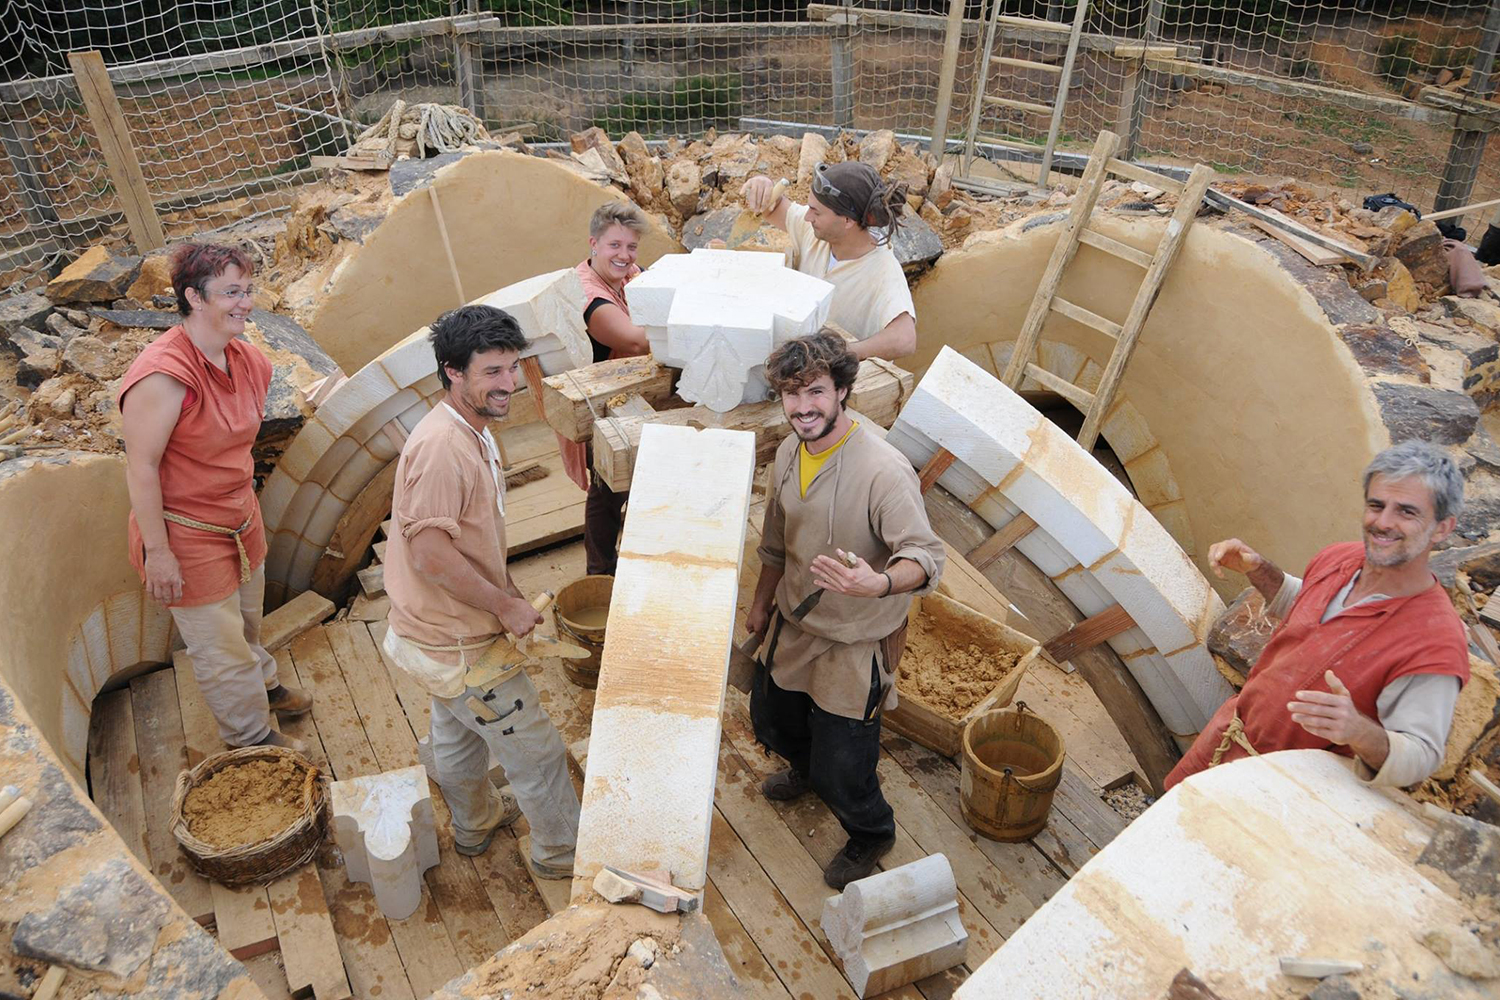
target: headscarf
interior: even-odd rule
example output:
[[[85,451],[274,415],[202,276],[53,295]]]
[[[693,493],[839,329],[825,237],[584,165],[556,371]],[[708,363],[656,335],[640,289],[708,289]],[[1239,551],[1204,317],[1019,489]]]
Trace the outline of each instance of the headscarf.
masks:
[[[837,214],[853,220],[865,229],[878,228],[885,230],[883,242],[887,242],[899,227],[905,204],[906,184],[884,182],[874,169],[866,163],[847,161],[835,164],[819,164],[814,172],[811,190],[821,203]]]

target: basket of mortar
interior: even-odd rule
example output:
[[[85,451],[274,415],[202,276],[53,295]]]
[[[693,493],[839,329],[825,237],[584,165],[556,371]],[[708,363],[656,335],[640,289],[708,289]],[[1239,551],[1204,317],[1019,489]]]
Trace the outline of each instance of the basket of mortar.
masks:
[[[279,747],[253,746],[213,754],[179,774],[171,809],[171,830],[196,873],[229,887],[270,882],[312,860],[324,838],[327,810],[327,780],[317,768],[295,752]],[[190,793],[221,772],[258,761],[289,762],[300,772],[300,795],[294,818],[279,832],[252,843],[223,848],[202,841],[191,832],[184,808]]]

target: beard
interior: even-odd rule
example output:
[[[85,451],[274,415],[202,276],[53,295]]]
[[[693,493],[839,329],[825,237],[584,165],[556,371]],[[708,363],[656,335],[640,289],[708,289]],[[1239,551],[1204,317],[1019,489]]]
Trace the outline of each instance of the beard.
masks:
[[[508,413],[511,394],[498,392],[487,394],[477,392],[468,396],[468,402],[478,414],[490,419],[503,419]]]
[[[829,434],[838,420],[839,414],[837,410],[833,415],[827,415],[819,413],[815,414],[821,418],[821,422],[817,424],[810,430],[805,431],[794,422],[789,420],[793,430],[800,440],[807,442],[820,440]]]
[[[1404,565],[1428,550],[1433,532],[1430,530],[1417,537],[1407,536],[1398,539],[1394,546],[1379,549],[1373,544],[1374,534],[1366,529],[1364,541],[1366,557],[1371,565],[1386,568],[1391,568]]]

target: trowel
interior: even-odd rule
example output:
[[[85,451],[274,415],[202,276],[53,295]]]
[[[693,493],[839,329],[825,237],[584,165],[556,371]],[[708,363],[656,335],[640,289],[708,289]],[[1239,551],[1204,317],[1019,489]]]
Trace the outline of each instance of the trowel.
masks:
[[[764,222],[764,217],[745,208],[735,219],[726,241],[726,249],[735,250],[743,243],[758,233]],[[771,192],[769,203],[774,207],[789,187],[789,182],[785,177],[776,181]]]
[[[532,632],[516,641],[502,636],[493,643],[465,674],[466,685],[488,691],[500,677],[517,665],[551,656],[586,660],[591,654],[581,647],[549,636],[539,636]],[[544,591],[531,601],[538,613],[543,613],[550,606],[555,594],[550,591]]]

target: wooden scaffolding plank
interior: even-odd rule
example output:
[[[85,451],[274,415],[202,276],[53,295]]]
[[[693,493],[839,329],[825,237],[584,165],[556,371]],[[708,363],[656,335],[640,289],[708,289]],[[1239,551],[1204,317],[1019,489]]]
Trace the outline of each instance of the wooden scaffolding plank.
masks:
[[[193,767],[207,756],[229,749],[220,737],[217,722],[202,695],[195,677],[192,660],[185,650],[175,650],[173,654],[173,668],[184,735],[187,765]]]
[[[1149,268],[1152,261],[1151,255],[1091,229],[1085,227],[1079,234],[1080,242],[1100,250],[1113,256],[1123,259],[1143,268]]]
[[[412,915],[402,920],[389,920],[381,913],[367,884],[349,883],[341,865],[333,872],[321,872],[326,891],[334,902],[335,928],[348,928],[339,934],[339,945],[353,986],[362,998],[374,995],[370,987],[384,983],[397,995],[427,996],[462,971],[455,949],[425,882],[422,889],[423,901]],[[332,674],[338,667],[321,628],[300,636],[289,648],[278,653],[278,663],[284,655],[288,661],[284,667],[319,701],[314,713],[288,722],[284,731],[308,742],[310,758],[335,779],[361,775],[374,757],[354,709],[341,674]],[[352,722],[359,739],[342,738]],[[397,970],[407,979],[404,986],[398,981]]]
[[[83,99],[136,248],[142,254],[166,245],[164,232],[145,181],[130,134],[100,53],[91,50],[69,52],[68,57],[80,95]]]
[[[90,728],[88,754],[88,775],[92,799],[131,852],[144,866],[151,867],[145,831],[147,826],[137,746],[131,692],[127,687],[97,695],[94,704]]]
[[[1054,296],[1050,308],[1057,313],[1091,328],[1112,338],[1119,338],[1121,330],[1121,325],[1059,296]]]
[[[710,875],[735,917],[746,927],[754,929],[756,944],[768,956],[800,956],[800,962],[776,962],[776,971],[788,993],[795,997],[811,996],[823,1000],[855,1000],[855,994],[785,898],[722,814],[716,808],[712,821],[712,841],[714,848],[709,857]]]
[[[1160,243],[1122,326],[1121,334],[1101,377],[1077,440],[1084,451],[1091,451],[1097,439],[1149,314],[1171,267],[1187,237],[1214,172],[1207,166],[1199,164],[1194,166],[1187,183],[1182,187],[1177,204]]]
[[[1014,349],[1001,380],[1012,389],[1018,388],[1036,347],[1065,268],[1076,252],[1078,245],[1078,234],[1088,222],[1103,185],[1106,164],[1117,149],[1120,137],[1105,129],[1099,134],[1073,200],[1067,221],[1058,237],[1033,297]]]
[[[213,918],[213,904],[207,881],[190,868],[170,830],[171,805],[178,775],[187,765],[182,723],[173,671],[164,669],[135,678],[130,685],[146,827],[146,839],[152,872],[183,909],[202,924]]]
[[[385,771],[418,765],[416,740],[366,625],[344,621],[327,626],[329,639],[375,755],[378,770]],[[447,928],[461,963],[467,967],[480,963],[511,941],[469,858],[457,854],[453,847],[451,814],[439,795],[432,799],[440,854],[440,864],[426,871],[423,876]]]
[[[739,919],[735,915],[711,878],[704,892],[703,907],[704,916],[708,919],[732,972],[753,1000],[791,1000],[791,995],[776,974],[770,963]],[[717,850],[716,843],[710,850]]]
[[[281,944],[282,963],[293,996],[304,996],[309,989],[314,1000],[343,1000],[352,996],[321,881],[314,866],[309,863],[266,887]]]
[[[1064,803],[1073,822],[1086,837],[1100,850],[1108,845],[1125,826],[1125,820],[1100,798],[1099,791],[1080,775],[1077,769],[1065,764],[1055,798]]]

